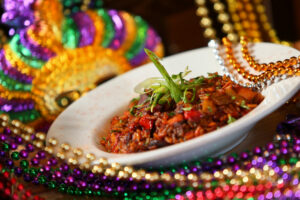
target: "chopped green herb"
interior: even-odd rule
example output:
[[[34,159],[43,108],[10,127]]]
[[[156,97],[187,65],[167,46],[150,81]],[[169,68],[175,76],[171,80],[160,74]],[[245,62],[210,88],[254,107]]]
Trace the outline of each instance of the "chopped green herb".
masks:
[[[181,109],[185,111],[189,111],[193,108],[191,107],[184,107],[186,108],[183,108]]]
[[[151,99],[149,98],[148,98],[145,100],[146,101],[141,104],[133,106],[129,109],[129,111],[131,115],[135,115],[134,110],[137,109],[141,108],[145,105],[143,104],[147,102]]]
[[[236,119],[230,115],[229,114],[227,124],[234,123],[232,122],[236,121]]]
[[[182,96],[183,96],[183,93],[180,88],[172,79],[164,67],[159,61],[159,59],[155,54],[155,53],[148,49],[145,49],[146,54],[148,55],[150,59],[154,64],[161,74],[165,80],[168,88],[172,97],[175,101],[176,103],[180,101]]]
[[[218,77],[219,77],[219,75],[214,73],[208,73],[208,79],[212,79]]]
[[[201,77],[197,77],[194,81],[194,84],[198,84],[196,85],[202,84],[205,79],[204,76],[199,76]]]
[[[122,132],[119,130],[111,130],[111,132]]]
[[[134,112],[135,106],[133,106],[129,109],[129,113],[132,115],[134,115]]]
[[[154,64],[163,77],[164,78],[151,78],[146,80],[138,85],[135,89],[135,91],[139,91],[140,95],[142,90],[148,91],[148,90],[152,93],[149,106],[152,113],[154,108],[158,104],[162,105],[166,103],[170,104],[171,99],[177,103],[182,100],[184,103],[188,103],[193,102],[196,96],[196,87],[203,83],[205,80],[204,76],[197,77],[191,82],[185,80],[184,78],[187,74],[191,72],[187,67],[185,71],[178,74],[170,76],[164,67],[160,62],[158,57],[154,53],[148,49],[145,49],[146,54],[148,55],[150,59]],[[214,73],[209,73],[209,78],[214,78],[220,76]]]
[[[144,103],[136,105],[133,107],[137,108],[141,108],[144,104]]]
[[[204,94],[207,96],[210,96],[210,94],[208,93]]]
[[[184,83],[185,85],[186,80],[184,80],[184,77],[188,75],[191,71],[187,68],[189,67],[187,66],[184,71],[185,72],[180,72],[179,74],[175,74],[171,76],[175,83],[183,85]]]
[[[189,92],[187,87],[184,91],[183,98],[184,103],[188,103],[193,102],[195,98],[196,92],[195,88],[192,88],[192,93],[193,91],[192,95],[193,95],[190,101],[187,97],[187,93]]]
[[[140,97],[136,97],[138,98],[134,98],[130,101],[132,102],[141,100],[140,99]]]
[[[151,103],[151,108],[150,109],[152,113],[155,106],[156,106],[158,102],[162,95],[162,93],[152,93],[156,95],[153,96],[155,96],[152,105]]]
[[[231,96],[231,99],[234,100],[237,98],[235,96]]]
[[[247,109],[251,109],[246,105],[245,100],[242,100],[240,105],[241,107]]]
[[[158,104],[162,105],[166,103],[168,103],[170,106],[170,95],[169,94],[165,94],[164,96],[159,99]]]
[[[106,141],[106,137],[102,137],[102,140]]]

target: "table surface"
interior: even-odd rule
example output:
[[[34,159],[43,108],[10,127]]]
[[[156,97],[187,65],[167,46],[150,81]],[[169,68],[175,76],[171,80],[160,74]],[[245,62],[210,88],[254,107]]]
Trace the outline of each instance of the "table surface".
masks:
[[[299,114],[300,108],[295,104],[286,104],[275,111],[258,122],[250,131],[248,135],[245,140],[233,149],[227,153],[236,152],[240,152],[249,149],[251,149],[256,146],[262,146],[271,141],[276,133],[275,131],[278,123],[284,120],[287,114]],[[94,199],[90,197],[78,197],[66,195],[60,193],[56,191],[51,191],[46,188],[41,186],[37,186],[30,184],[29,187],[32,191],[34,195],[38,195],[47,199],[55,200],[80,199]],[[100,198],[102,199],[107,199],[105,198]]]

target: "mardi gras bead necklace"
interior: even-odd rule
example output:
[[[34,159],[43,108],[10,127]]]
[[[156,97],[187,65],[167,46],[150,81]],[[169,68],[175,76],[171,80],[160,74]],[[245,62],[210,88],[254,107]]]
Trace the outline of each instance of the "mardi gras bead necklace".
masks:
[[[238,40],[238,37],[247,36],[251,41],[258,42],[263,40],[263,35],[262,28],[268,36],[267,41],[278,43],[285,45],[291,46],[291,43],[284,41],[280,41],[277,36],[275,31],[272,27],[270,23],[266,14],[266,10],[261,0],[250,1],[248,0],[226,0],[226,6],[219,0],[211,0],[214,10],[218,16],[218,21],[222,23],[222,30],[227,36],[230,41],[235,42]],[[204,29],[205,27],[204,34],[205,37],[211,39],[215,39],[217,35],[222,35],[217,33],[213,26],[213,20],[209,16],[209,12],[206,6],[207,2],[204,0],[195,0],[198,7],[196,14],[201,17],[200,24]],[[226,7],[228,7],[228,14],[226,11]],[[233,24],[230,21],[232,20]]]
[[[239,15],[237,13],[236,5],[236,1],[234,0],[227,0],[228,10],[231,16],[232,20],[234,24],[234,28],[237,33],[239,36],[244,35],[245,35],[245,32],[241,23],[241,21]]]
[[[231,23],[230,18],[230,17],[226,11],[226,7],[225,6],[221,1],[217,0],[210,0],[211,3],[213,3],[213,8],[217,14],[217,19],[222,25],[222,30],[227,36],[231,41],[237,41],[237,36],[234,32],[233,24]]]
[[[222,30],[227,36],[229,38],[233,41],[237,41],[237,35],[234,33],[233,26],[230,21],[230,17],[228,15],[225,11],[225,6],[221,1],[217,0],[210,0],[213,4],[213,8],[217,14],[217,18],[220,23],[222,23]],[[196,13],[196,14],[201,17],[200,24],[205,30],[204,31],[204,37],[209,38],[209,39],[216,38],[216,31],[213,27],[213,21],[209,16],[209,12],[206,6],[207,2],[206,0],[197,0],[195,1],[198,7]]]
[[[90,169],[91,166],[94,173],[104,173],[108,176],[113,176],[118,174],[122,176],[127,173],[129,173],[124,177],[132,175],[132,179],[139,180],[145,179],[149,181],[157,181],[161,179],[169,181],[190,181],[194,182],[198,180],[198,176],[196,174],[184,172],[180,173],[174,173],[174,179],[170,174],[166,173],[161,174],[161,178],[156,172],[152,173],[148,173],[143,170],[139,170],[136,172],[134,172],[133,168],[128,166],[123,167],[116,163],[108,164],[106,160],[102,158],[99,160],[101,165],[102,166],[96,165],[93,168],[90,164],[90,162],[95,160],[95,156],[91,153],[85,154],[85,159],[89,162],[81,166],[84,169]],[[27,141],[33,138],[33,144],[39,148],[43,148],[43,142],[45,139],[45,133],[35,133],[30,129],[26,128],[23,124],[15,120],[11,122],[13,127],[12,127],[11,131],[16,134],[21,136],[23,139]],[[50,146],[44,149],[48,151],[51,147],[59,146],[61,152],[57,154],[58,158],[65,159],[67,154],[71,151],[78,158],[83,157],[83,152],[79,149],[74,149],[72,150],[71,146],[65,143],[59,145],[58,141],[54,139],[49,139]],[[214,175],[212,176],[208,173],[202,173],[199,179],[203,179],[208,182],[212,181],[212,179],[218,179],[223,176],[220,176],[219,172],[214,172]],[[236,175],[239,180],[244,177],[246,171],[240,170]],[[232,178],[232,174],[231,169],[224,169],[222,173]],[[74,159],[68,159],[69,164],[77,164],[76,162],[74,163]],[[227,162],[219,160],[221,161],[216,161],[215,165],[222,165],[218,162]],[[242,155],[244,159],[248,158],[248,154]],[[262,151],[258,149],[256,151],[259,155]],[[2,116],[3,119],[8,119],[4,116]],[[192,171],[197,172],[197,169]],[[233,160],[229,162],[234,162]],[[197,184],[193,184],[194,186]],[[89,167],[86,166],[89,165]]]
[[[70,166],[62,164],[57,169],[58,160],[51,158],[46,161],[47,165],[39,166],[47,157],[45,151],[38,151],[33,157],[28,155],[33,153],[37,149],[43,148],[43,141],[45,141],[45,133],[36,133],[30,128],[15,120],[10,122],[6,115],[1,115],[1,126],[6,129],[0,136],[1,144],[0,157],[2,158],[11,150],[8,154],[10,158],[5,160],[5,171],[12,172],[10,169],[14,169],[13,172],[16,176],[23,176],[24,180],[38,184],[46,185],[52,189],[58,188],[59,192],[67,192],[67,194],[105,196],[122,196],[130,199],[134,196],[127,196],[129,191],[142,198],[144,195],[159,196],[163,198],[175,198],[175,193],[188,192],[194,193],[207,198],[211,196],[210,191],[218,192],[219,198],[224,197],[230,197],[229,192],[235,192],[240,196],[265,194],[265,190],[270,191],[274,194],[279,195],[285,195],[285,192],[278,194],[278,190],[292,188],[292,195],[298,191],[293,189],[299,182],[299,176],[290,177],[286,174],[292,174],[300,169],[300,162],[296,155],[300,152],[300,139],[289,135],[283,136],[276,135],[276,143],[268,143],[265,148],[256,147],[251,153],[244,152],[237,156],[236,155],[199,162],[186,166],[181,169],[174,169],[170,171],[153,172],[140,169],[140,171],[128,166],[121,166],[116,163],[108,164],[105,159],[101,159],[102,166],[97,168],[97,170],[93,167],[93,173],[83,170],[88,169],[87,165],[81,166],[81,169],[72,167],[73,160],[69,161]],[[83,156],[81,150],[77,149],[73,149],[67,144],[58,145],[58,140],[51,139],[51,144],[55,146],[59,145],[64,155],[71,151],[79,157]],[[30,144],[26,144],[24,148],[17,150],[19,145],[32,140],[35,147]],[[85,154],[86,160],[94,160],[93,154]],[[161,181],[168,183],[177,182],[181,187],[177,187],[172,184],[165,185]],[[191,183],[190,187],[183,187],[186,183]],[[130,181],[126,185],[122,184],[126,180]],[[32,157],[30,163],[25,159]],[[156,193],[150,193],[151,190],[156,190]],[[10,140],[11,136],[16,139]],[[285,158],[290,158],[287,162]],[[258,186],[250,186],[254,184]],[[102,179],[101,183],[98,181]]]
[[[238,34],[234,33],[234,29],[233,25],[230,20],[230,16],[225,12],[226,7],[225,6],[222,2],[218,1],[210,1],[214,3],[214,9],[218,14],[218,21],[222,23],[222,30],[227,36],[231,41],[237,41],[237,35]]]
[[[274,71],[275,75],[278,73],[290,75],[294,75],[298,76],[299,75],[299,70],[300,56],[297,57],[293,56],[290,58],[280,61],[259,64],[255,59],[254,57],[249,54],[248,46],[249,46],[247,37],[241,37],[240,43],[241,45],[241,50],[243,57],[248,63],[250,66],[259,71]],[[277,70],[277,73],[276,72],[275,70]]]
[[[204,37],[207,38],[212,38],[212,39],[216,38],[216,32],[212,25],[212,21],[209,17],[209,11],[205,5],[206,1],[204,0],[197,0],[196,3],[198,6],[196,13],[197,15],[201,17],[200,24],[205,30],[204,31]]]
[[[49,140],[50,146],[45,146],[45,134],[36,132],[31,128],[16,120],[10,121],[6,115],[2,115],[0,122],[1,133],[0,138],[1,143],[0,158],[5,164],[2,173],[10,172],[22,177],[26,181],[46,186],[64,193],[76,195],[89,195],[115,197],[121,197],[127,199],[150,199],[156,197],[162,199],[176,198],[181,199],[182,195],[176,194],[184,192],[189,199],[193,199],[195,194],[200,198],[228,198],[242,195],[251,197],[263,193],[262,198],[284,195],[296,195],[299,176],[290,178],[289,174],[296,174],[300,166],[297,156],[299,152],[299,138],[288,136],[283,139],[278,136],[276,142],[269,144],[264,148],[256,148],[251,153],[244,152],[239,156],[232,156],[187,164],[181,167],[168,169],[154,170],[138,169],[128,166],[121,166],[116,163],[109,164],[106,159],[99,159],[99,165],[90,164],[96,158],[92,153],[85,153],[79,149],[74,149],[66,143],[61,144],[53,138]],[[14,105],[14,109],[17,109],[16,103],[9,91],[5,91],[11,101],[3,102],[7,105]],[[37,89],[36,92],[44,95],[47,91],[43,82],[37,81],[42,87]],[[18,91],[12,91],[15,96],[19,95],[23,98],[36,98]],[[51,157],[54,148],[60,148],[57,158]],[[84,164],[77,168],[78,159],[85,159]],[[44,67],[45,73],[51,71],[51,67]],[[54,76],[45,82],[49,83],[55,80]],[[30,106],[30,102],[24,101],[24,105]],[[41,107],[46,107],[41,99]],[[70,164],[57,164],[65,161]],[[64,100],[62,98],[61,105],[65,105]],[[76,97],[76,92],[69,95]],[[253,186],[256,182],[259,187]],[[273,179],[267,179],[270,175]]]
[[[1,173],[0,182],[0,188],[1,194],[0,198],[7,199],[30,199],[39,200],[43,200],[45,199],[37,195],[33,195],[31,191],[22,183],[19,182],[16,177],[11,177],[11,175],[10,173],[6,171],[2,171],[3,169],[3,165],[0,164],[0,171],[1,169],[0,175]]]
[[[273,62],[269,63],[264,63],[260,64],[256,62],[255,58],[249,54],[247,38],[242,37],[241,42],[241,50],[244,58],[252,68],[258,71],[264,71],[257,75],[252,74],[244,67],[243,67],[241,63],[237,61],[236,57],[235,57],[231,41],[227,38],[221,39],[225,49],[225,60],[220,54],[220,48],[217,42],[212,41],[209,46],[214,48],[216,57],[221,65],[223,69],[226,73],[233,81],[242,85],[246,87],[253,87],[258,89],[262,89],[262,88],[280,80],[287,78],[289,76],[300,76],[300,69],[296,66],[300,63],[296,57],[292,57],[283,61],[278,61],[274,63]],[[248,80],[250,82],[245,82],[236,80],[229,72],[227,68],[228,65],[231,65],[236,72],[240,74],[243,78]]]
[[[250,37],[253,41],[258,42],[262,40],[261,34],[259,30],[259,25],[257,22],[257,17],[256,13],[255,13],[252,5],[251,2],[250,2],[246,0],[242,1],[238,1],[233,0],[233,2],[229,2],[234,4],[232,5],[236,5],[234,9],[235,9],[236,15],[237,20],[235,21],[240,21],[240,25],[242,26],[242,30],[239,35],[246,35]]]

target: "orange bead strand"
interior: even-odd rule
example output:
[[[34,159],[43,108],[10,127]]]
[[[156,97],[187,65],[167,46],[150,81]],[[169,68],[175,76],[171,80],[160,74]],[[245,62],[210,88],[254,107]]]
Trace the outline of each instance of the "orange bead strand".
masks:
[[[249,82],[245,83],[239,82],[241,84],[245,86],[251,87],[255,87],[260,88],[270,84],[275,80],[275,78],[279,79],[283,79],[287,76],[300,76],[300,70],[299,66],[300,60],[300,56],[296,57],[294,56],[288,59],[281,61],[272,62],[268,63],[258,63],[254,57],[249,53],[248,44],[248,39],[245,37],[241,37],[240,41],[241,47],[242,57],[253,69],[263,73],[257,74],[259,75],[252,74],[238,61],[234,54],[232,43],[228,38],[223,38],[222,43],[224,47],[224,59],[222,59],[220,55],[217,55],[218,60],[223,64],[221,64],[228,75],[233,79],[232,75],[228,71],[225,66],[224,61],[230,64],[236,72]],[[219,50],[217,45],[212,45],[218,53]],[[234,79],[235,83],[237,81]]]

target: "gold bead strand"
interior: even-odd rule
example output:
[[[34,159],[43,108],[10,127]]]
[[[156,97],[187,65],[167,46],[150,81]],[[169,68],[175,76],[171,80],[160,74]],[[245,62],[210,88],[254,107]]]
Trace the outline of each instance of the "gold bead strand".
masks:
[[[232,20],[234,24],[234,28],[236,31],[239,37],[240,36],[246,35],[246,33],[241,23],[241,21],[239,15],[237,13],[237,5],[238,5],[236,0],[226,0],[228,7],[229,12],[231,16]]]
[[[237,34],[234,32],[234,28],[232,23],[231,23],[229,14],[225,11],[226,9],[225,5],[219,0],[209,0],[213,3],[213,7],[217,14],[217,18],[220,23],[222,23],[222,30],[227,36],[229,40],[233,42],[237,42],[238,38]]]
[[[236,6],[238,13],[238,14],[241,20],[241,24],[243,27],[245,31],[245,35],[249,37],[250,37],[251,41],[257,42],[261,41],[261,35],[258,29],[259,27],[259,26],[256,22],[256,16],[254,12],[252,11],[254,10],[252,4],[248,1],[250,0],[239,0],[236,2]]]
[[[224,45],[226,50],[225,51],[227,61],[231,64],[236,71],[245,79],[246,79],[251,82],[256,84],[255,87],[259,87],[261,86],[263,87],[270,84],[274,81],[275,78],[279,79],[283,79],[287,76],[299,76],[300,74],[300,69],[298,68],[294,68],[290,65],[289,64],[293,63],[294,65],[295,61],[295,57],[291,57],[293,58],[291,60],[287,59],[283,62],[287,65],[285,67],[273,68],[267,68],[271,66],[267,64],[262,64],[267,69],[263,69],[264,72],[258,75],[254,75],[249,73],[249,71],[246,71],[244,67],[242,67],[241,63],[239,63],[233,53],[232,44],[227,37],[222,39],[223,45]],[[250,82],[245,84],[239,83],[247,87],[251,86]],[[235,79],[234,82],[238,82]],[[219,60],[219,55],[218,58]]]
[[[240,39],[241,49],[242,55],[244,59],[248,62],[249,66],[258,71],[268,71],[280,68],[286,68],[290,70],[291,69],[297,67],[300,61],[297,57],[292,57],[283,61],[279,61],[267,63],[260,64],[255,61],[254,57],[249,54],[248,44],[248,40],[247,37],[241,37]]]
[[[216,32],[214,28],[212,26],[212,21],[209,17],[209,12],[205,4],[206,4],[206,0],[195,0],[196,3],[198,7],[196,13],[196,15],[201,17],[200,22],[201,27],[204,28],[204,33],[203,33],[205,38],[211,39],[215,39],[216,37]]]
[[[247,33],[248,35],[252,37],[254,42],[261,42],[262,40],[262,36],[260,30],[260,24],[258,22],[257,15],[255,11],[254,7],[250,0],[243,0],[244,2],[244,9],[247,14],[247,18],[248,18],[250,22],[249,33]]]
[[[117,163],[113,163],[109,164],[105,158],[100,158],[97,165],[92,165],[88,162],[82,164],[80,168],[88,170],[92,169],[92,172],[97,173],[105,174],[112,177],[116,177],[117,176],[122,179],[126,179],[131,178],[135,180],[147,180],[153,182],[162,181],[166,183],[172,183],[176,182],[179,186],[191,186],[197,188],[200,180],[206,189],[211,188],[211,180],[218,180],[221,186],[228,183],[225,183],[224,179],[229,179],[231,180],[229,184],[233,185],[245,183],[253,184],[253,175],[257,176],[261,180],[265,180],[268,176],[268,180],[274,182],[276,181],[281,177],[274,174],[274,170],[267,165],[264,165],[262,169],[251,168],[249,171],[240,169],[235,172],[228,168],[218,170],[213,173],[209,173],[205,172],[198,175],[190,172],[188,175],[183,175],[179,173],[176,173],[172,175],[167,172],[161,174],[158,172],[150,172],[143,169],[137,170],[130,166],[122,166]],[[40,140],[44,140],[45,136],[44,133],[37,133],[31,128],[24,125],[17,121],[10,121],[8,115],[2,114],[0,117],[0,128],[9,127],[16,127],[18,133],[25,132],[28,134],[35,134]],[[64,154],[60,155],[61,158],[66,159],[65,153],[68,152],[72,151],[74,155],[82,156],[85,153],[80,149],[76,149],[76,150],[66,143],[59,145],[59,141],[54,138],[48,138],[49,148],[53,148],[57,147],[64,151]],[[290,167],[286,165],[281,167],[282,171],[291,173],[299,171],[300,166],[300,162],[298,161],[295,166]],[[68,163],[75,166],[78,165],[77,158],[69,158]],[[94,160],[95,156],[89,153],[85,154],[86,160]],[[224,42],[229,46],[230,42],[229,40]],[[39,148],[46,150],[47,146]]]
[[[266,32],[271,42],[276,43],[280,43],[280,42],[279,38],[278,38],[275,30],[274,30],[269,22],[268,18],[266,14],[266,9],[264,5],[262,4],[262,0],[254,0],[253,3],[254,1],[256,12],[257,12],[259,16],[259,20],[262,25],[263,28]]]
[[[263,74],[257,75],[253,75],[251,74],[247,71],[245,69],[237,60],[233,53],[232,44],[227,38],[223,38],[222,41],[223,45],[225,46],[226,52],[225,51],[227,61],[231,64],[234,69],[245,79],[249,80],[249,81],[254,83],[257,84],[260,82],[261,82],[265,81],[264,76],[261,75]],[[243,82],[238,82],[238,83],[246,87],[250,86],[250,83],[246,84],[241,83]],[[234,82],[236,82],[238,81],[234,80]],[[258,87],[259,87],[259,85],[255,86]]]

